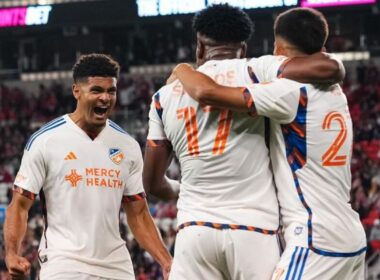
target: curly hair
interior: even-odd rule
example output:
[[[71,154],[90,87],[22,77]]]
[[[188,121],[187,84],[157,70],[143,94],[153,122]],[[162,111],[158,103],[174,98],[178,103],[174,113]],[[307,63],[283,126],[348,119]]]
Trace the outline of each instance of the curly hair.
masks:
[[[193,29],[203,35],[218,42],[228,43],[247,42],[253,31],[253,23],[248,15],[241,9],[225,4],[219,4],[210,6],[196,14],[193,19]]]
[[[96,76],[101,77],[114,77],[118,79],[120,71],[120,65],[114,60],[110,56],[103,54],[91,53],[93,54],[81,55],[78,60],[74,65],[72,69],[74,82],[77,82],[81,80]]]
[[[274,25],[274,34],[284,39],[295,46],[297,48],[304,53],[309,54],[321,51],[328,37],[328,24],[322,13],[314,9],[308,8],[294,8],[281,13],[276,19]]]

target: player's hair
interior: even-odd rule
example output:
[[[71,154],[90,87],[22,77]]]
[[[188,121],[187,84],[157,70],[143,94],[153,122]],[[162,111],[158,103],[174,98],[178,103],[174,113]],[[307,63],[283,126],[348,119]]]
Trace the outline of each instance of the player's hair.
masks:
[[[104,54],[91,53],[93,54],[81,55],[78,60],[74,65],[72,70],[74,82],[81,81],[90,77],[112,77],[119,78],[120,67],[118,63],[109,56]]]
[[[274,35],[282,38],[290,43],[304,53],[309,54],[321,51],[328,37],[328,23],[322,13],[314,9],[306,8],[294,8],[281,13],[276,19],[274,25]]]
[[[245,12],[238,8],[225,4],[219,4],[215,5],[212,5],[202,10],[195,15],[193,19],[193,29],[203,35],[217,42],[228,43],[247,42],[253,31],[253,24],[249,16]]]

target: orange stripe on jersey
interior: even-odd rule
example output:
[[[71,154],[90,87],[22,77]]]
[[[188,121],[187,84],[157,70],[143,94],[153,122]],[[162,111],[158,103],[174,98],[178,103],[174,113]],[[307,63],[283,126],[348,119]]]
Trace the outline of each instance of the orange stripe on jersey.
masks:
[[[145,198],[146,196],[145,192],[143,192],[138,194],[132,195],[124,195],[122,199],[123,204],[124,203],[127,203],[141,200]]]
[[[221,228],[222,225],[218,223],[212,223],[214,227],[214,228],[218,229]]]
[[[190,107],[190,113],[191,117],[190,121],[192,128],[191,126],[192,134],[192,140],[191,142],[192,148],[194,151],[194,155],[199,155],[199,151],[198,136],[197,138],[198,132],[198,127],[196,117],[195,107]]]
[[[242,230],[253,231],[264,234],[268,235],[272,235],[276,234],[279,230],[273,230],[263,229],[251,226],[243,225],[229,224],[225,224],[208,222],[194,221],[189,221],[191,222],[186,222],[179,225],[177,229],[177,231],[189,226],[203,226],[212,228],[220,230],[232,229],[233,230]]]
[[[300,97],[299,102],[304,108],[307,104],[307,100],[305,95],[301,94]]]
[[[35,200],[36,196],[37,195],[29,191],[19,187],[15,185],[14,185],[12,189],[13,191],[18,193],[23,196],[31,200]]]
[[[300,153],[295,147],[292,152],[295,157],[299,162],[302,165],[300,166],[304,166],[306,162],[306,161]]]
[[[228,138],[231,126],[232,118],[232,113],[233,112],[229,111],[227,113],[227,118],[225,121],[224,130],[221,141],[221,145],[219,150],[219,154],[223,154],[226,146],[227,138]]]
[[[304,138],[305,136],[305,132],[294,122],[293,121],[290,125],[290,126],[300,137]]]
[[[223,154],[226,146],[227,139],[229,135],[230,130],[232,121],[232,112],[227,110],[222,110],[218,125],[217,135],[216,135],[212,153],[213,155],[218,154]]]

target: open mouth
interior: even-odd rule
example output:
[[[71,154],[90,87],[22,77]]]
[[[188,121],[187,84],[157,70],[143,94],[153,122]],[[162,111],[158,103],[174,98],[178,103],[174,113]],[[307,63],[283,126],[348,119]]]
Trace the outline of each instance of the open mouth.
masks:
[[[99,116],[102,117],[104,117],[108,109],[107,107],[103,108],[104,107],[94,107],[94,113]]]

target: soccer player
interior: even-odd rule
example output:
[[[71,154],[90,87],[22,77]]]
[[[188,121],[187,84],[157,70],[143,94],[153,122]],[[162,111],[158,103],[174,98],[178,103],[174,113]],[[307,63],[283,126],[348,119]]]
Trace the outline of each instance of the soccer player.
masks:
[[[227,110],[221,110],[200,104],[188,96],[180,83],[176,82],[162,88],[154,95],[150,113],[150,125],[144,164],[144,185],[147,191],[163,199],[177,198],[177,191],[164,176],[173,149],[180,162],[182,175],[178,205],[178,224],[179,232],[177,236],[171,279],[270,279],[280,255],[276,234],[279,226],[278,206],[269,163],[269,152],[265,143],[266,125],[263,117],[251,118],[245,113],[233,113]],[[251,22],[247,15],[239,9],[224,5],[216,5],[205,9],[195,16],[193,24],[197,34],[197,64],[204,64],[203,69],[220,82],[227,85],[245,85],[250,78],[246,67],[236,71],[217,72],[213,70],[219,62],[211,59],[240,58],[245,56],[246,42],[251,32]],[[290,61],[284,70],[284,76],[295,66]],[[283,62],[275,57],[278,65]],[[300,71],[307,75],[307,70]],[[256,149],[252,153],[252,145]]]
[[[366,237],[358,215],[349,204],[351,180],[350,167],[352,140],[352,125],[346,98],[338,84],[323,89],[309,84],[300,84],[284,79],[275,80],[271,83],[245,86],[241,88],[218,85],[209,77],[193,70],[187,65],[177,66],[174,73],[181,81],[187,93],[203,104],[271,118],[270,152],[284,227],[286,244],[286,248],[273,276],[272,280],[289,279],[340,279],[351,280],[364,279],[364,263],[366,247]],[[274,24],[275,44],[275,54],[291,57],[304,56],[321,51],[328,35],[327,22],[321,13],[312,9],[295,8],[279,15]],[[216,67],[224,71],[231,71],[240,67],[238,62],[224,61]],[[256,78],[267,83],[266,78],[258,70]],[[271,78],[275,77],[274,70]]]
[[[60,117],[48,123],[31,136],[25,147],[21,165],[14,184],[12,201],[7,210],[4,229],[5,234],[6,263],[12,279],[23,279],[30,267],[30,263],[20,255],[20,248],[27,225],[28,212],[38,193],[42,202],[45,224],[38,255],[41,266],[40,280],[66,280],[135,279],[132,263],[125,243],[119,233],[119,213],[121,205],[126,212],[130,229],[141,246],[145,248],[161,265],[166,279],[171,265],[171,257],[164,245],[148,210],[142,183],[142,157],[138,143],[115,123],[108,119],[116,103],[117,81],[119,73],[119,64],[107,56],[100,54],[82,55],[73,68],[73,94],[77,102],[76,111]]]

